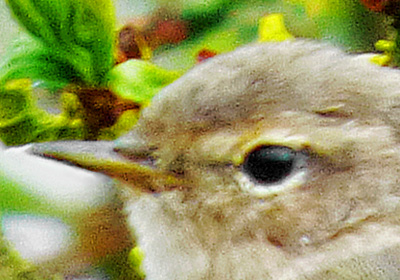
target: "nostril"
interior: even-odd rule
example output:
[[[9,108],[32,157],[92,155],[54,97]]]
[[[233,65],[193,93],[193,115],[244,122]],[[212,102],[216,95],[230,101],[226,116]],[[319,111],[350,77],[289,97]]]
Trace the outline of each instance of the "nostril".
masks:
[[[134,161],[142,165],[149,166],[147,167],[155,168],[156,166],[156,160],[152,157],[148,157],[146,158],[135,158],[135,160]]]
[[[143,165],[154,168],[156,167],[156,159],[148,153],[137,154],[131,153],[121,153],[119,149],[118,148],[114,148],[114,151],[121,155],[124,158],[129,160],[130,161]]]
[[[115,143],[113,150],[121,156],[130,161],[151,167],[155,167],[156,160],[153,156],[155,151],[159,148],[146,142],[141,135],[134,130],[129,133],[123,137],[119,138]]]

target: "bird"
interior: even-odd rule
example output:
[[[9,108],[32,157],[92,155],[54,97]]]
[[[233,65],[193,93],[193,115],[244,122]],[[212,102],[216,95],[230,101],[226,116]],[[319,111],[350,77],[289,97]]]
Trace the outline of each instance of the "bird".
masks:
[[[71,162],[82,168],[103,173],[118,180],[125,189],[125,211],[133,236],[144,255],[142,267],[148,279],[400,279],[400,273],[400,74],[399,70],[372,65],[368,55],[350,54],[327,43],[302,39],[281,42],[252,43],[225,54],[220,54],[197,65],[154,97],[150,105],[143,110],[137,123],[130,132],[113,142],[101,141],[50,142],[33,145],[32,153]]]

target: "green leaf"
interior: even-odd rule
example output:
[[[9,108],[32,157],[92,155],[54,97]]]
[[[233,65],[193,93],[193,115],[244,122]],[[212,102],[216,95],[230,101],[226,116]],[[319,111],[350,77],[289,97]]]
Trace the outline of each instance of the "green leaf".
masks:
[[[2,58],[0,65],[0,84],[4,84],[8,81],[15,79],[20,79],[29,78],[33,80],[40,80],[52,84],[53,89],[58,89],[63,87],[68,83],[72,82],[78,79],[77,74],[65,58],[61,57],[58,53],[47,48],[38,40],[29,36],[21,36],[11,47]]]
[[[43,53],[50,54],[51,62],[47,64],[48,68],[65,75],[66,79],[76,78],[77,82],[87,85],[102,85],[106,75],[113,65],[114,37],[114,10],[111,0],[61,0],[57,1],[43,0],[8,0],[8,4],[17,20],[36,38],[42,43],[41,55],[37,54],[36,61],[32,61],[30,65],[43,64],[44,57]]]
[[[112,69],[109,76],[109,85],[112,91],[120,96],[134,101],[138,103],[147,104],[156,93],[182,75],[177,71],[170,71],[160,67],[147,61],[132,59],[120,64]]]
[[[182,16],[181,14],[182,19],[191,23],[191,31],[196,34],[198,34],[211,28],[215,25],[223,21],[225,16],[229,13],[231,4],[237,1],[223,0],[204,1],[190,0],[182,1]]]

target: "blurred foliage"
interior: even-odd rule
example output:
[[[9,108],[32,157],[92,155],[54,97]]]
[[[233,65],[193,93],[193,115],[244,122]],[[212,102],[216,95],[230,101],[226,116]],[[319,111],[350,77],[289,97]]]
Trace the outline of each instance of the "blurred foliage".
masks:
[[[199,61],[198,56],[206,51],[218,54],[230,51],[241,45],[255,41],[261,36],[263,41],[270,40],[259,31],[273,36],[271,29],[284,28],[286,33],[276,30],[283,37],[306,37],[328,40],[349,50],[362,52],[374,50],[374,43],[380,39],[394,39],[390,34],[390,21],[387,15],[369,10],[358,0],[275,0],[229,1],[225,0],[201,1],[184,0],[172,2],[160,0],[154,11],[139,18],[134,18],[116,34],[114,10],[111,0],[61,0],[56,2],[47,0],[7,0],[14,16],[27,32],[17,40],[0,62],[0,100],[5,102],[11,95],[14,101],[3,107],[4,113],[0,115],[0,137],[8,146],[33,142],[66,139],[111,139],[117,137],[131,128],[137,120],[139,109],[145,107],[160,89],[173,81]],[[32,83],[21,82],[18,90],[14,89],[8,94],[7,82],[28,77]],[[259,21],[268,14],[277,14],[278,20]],[[52,106],[43,107],[39,104],[42,99],[49,99]],[[147,63],[141,59],[150,59]]]
[[[106,257],[103,261],[102,265],[107,273],[112,279],[121,280],[141,280],[146,278],[140,267],[141,262],[142,258],[136,256],[136,252],[141,251],[137,246],[131,250],[125,250],[115,255],[111,255]]]
[[[28,280],[43,280],[43,275],[40,274],[34,266],[27,261],[20,258],[17,252],[13,250],[6,240],[0,235],[0,279],[7,280],[21,279]],[[63,279],[62,275],[55,275],[46,279],[50,280],[61,280]]]
[[[380,40],[374,45],[377,50],[382,52],[381,54],[377,54],[373,56],[370,60],[374,63],[381,66],[388,66],[392,64],[393,64],[393,58],[395,54],[395,42],[393,41],[384,40]]]
[[[62,139],[77,139],[82,138],[83,132],[83,126],[74,120],[66,117],[66,110],[63,114],[55,115],[51,114],[43,110],[36,106],[36,101],[32,92],[31,81],[26,79],[21,79],[17,80],[9,80],[0,90],[0,138],[7,144],[13,145],[18,144],[22,144],[47,140]]]
[[[379,39],[388,38],[391,32],[390,21],[386,15],[368,10],[357,0],[272,0],[268,1],[256,0],[246,1],[209,1],[197,5],[203,12],[196,13],[195,5],[185,4],[187,1],[178,1],[182,6],[173,8],[182,11],[182,16],[187,22],[190,32],[186,40],[177,46],[173,45],[164,45],[155,50],[154,61],[167,68],[187,70],[195,64],[197,53],[203,49],[213,50],[219,53],[227,52],[247,43],[253,42],[258,39],[259,20],[266,15],[280,13],[283,17],[284,24],[289,33],[296,37],[312,38],[326,40],[349,51],[358,52],[375,51],[374,45]],[[203,28],[195,28],[199,23]],[[166,4],[166,9],[173,9]],[[211,10],[206,9],[209,5]]]
[[[64,213],[58,213],[57,207],[45,201],[39,197],[29,193],[20,185],[11,180],[2,172],[0,172],[0,212],[2,215],[6,213],[19,213],[44,214],[53,215],[60,214],[62,215]],[[1,216],[0,219],[1,222]]]
[[[293,35],[288,32],[284,24],[284,19],[282,14],[270,14],[270,15],[262,17],[259,22],[260,22],[258,31],[259,42],[277,41],[281,41],[294,39]]]
[[[139,248],[141,247],[136,247],[132,249],[129,254],[128,259],[130,263],[132,268],[142,280],[143,279],[145,278],[145,274],[141,267],[141,264],[144,258],[145,257],[143,251]]]

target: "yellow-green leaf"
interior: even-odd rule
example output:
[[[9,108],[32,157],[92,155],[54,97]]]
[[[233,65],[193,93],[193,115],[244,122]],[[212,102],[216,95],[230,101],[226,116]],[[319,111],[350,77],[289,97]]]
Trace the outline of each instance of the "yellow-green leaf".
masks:
[[[120,96],[142,104],[147,104],[156,93],[162,88],[177,79],[181,74],[180,72],[167,70],[147,61],[132,59],[120,64],[112,69],[109,76],[109,85],[112,91]]]

